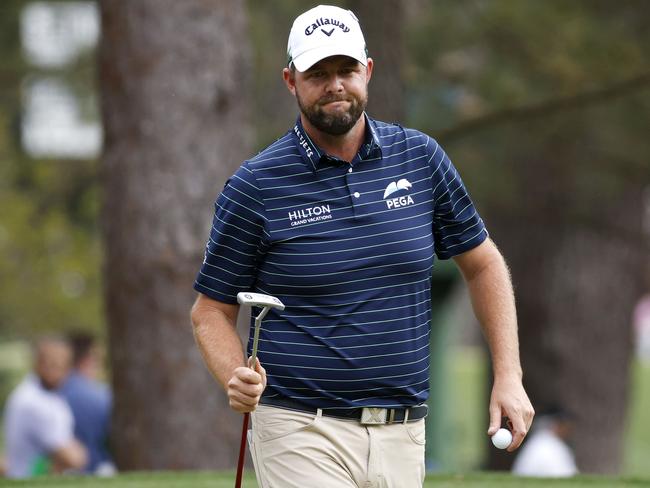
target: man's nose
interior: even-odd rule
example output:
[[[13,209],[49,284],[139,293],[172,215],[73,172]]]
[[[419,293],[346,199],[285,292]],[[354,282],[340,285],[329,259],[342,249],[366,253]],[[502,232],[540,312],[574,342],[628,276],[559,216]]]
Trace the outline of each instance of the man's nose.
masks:
[[[342,92],[343,88],[342,77],[335,73],[328,77],[327,82],[326,89],[328,93],[335,93]]]

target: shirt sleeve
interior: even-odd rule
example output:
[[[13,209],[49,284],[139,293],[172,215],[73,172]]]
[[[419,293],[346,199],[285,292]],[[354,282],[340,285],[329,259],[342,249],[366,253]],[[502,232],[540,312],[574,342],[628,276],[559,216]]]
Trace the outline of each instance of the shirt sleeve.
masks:
[[[227,303],[237,303],[236,297],[238,292],[248,291],[254,287],[257,264],[262,256],[265,243],[268,242],[264,204],[252,170],[244,163],[228,182],[215,203],[215,209],[211,231],[207,241],[203,263],[195,280],[194,287],[197,291],[219,301]]]
[[[69,444],[74,439],[74,423],[72,415],[67,404],[62,400],[58,401],[54,401],[40,405],[32,418],[33,422],[31,426],[31,431],[37,436],[40,444],[46,452],[53,452]]]
[[[488,237],[488,233],[466,189],[458,172],[440,145],[434,140],[429,138],[427,148],[429,155],[429,164],[432,171],[432,193],[434,204],[433,229],[435,252],[439,259],[448,259],[476,247]]]

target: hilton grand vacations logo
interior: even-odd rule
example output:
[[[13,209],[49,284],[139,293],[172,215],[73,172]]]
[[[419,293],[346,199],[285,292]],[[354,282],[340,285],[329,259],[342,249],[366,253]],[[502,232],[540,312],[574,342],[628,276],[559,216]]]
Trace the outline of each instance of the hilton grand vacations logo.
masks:
[[[332,219],[330,204],[321,204],[312,207],[308,207],[287,212],[291,227],[298,226],[309,223],[314,223]]]

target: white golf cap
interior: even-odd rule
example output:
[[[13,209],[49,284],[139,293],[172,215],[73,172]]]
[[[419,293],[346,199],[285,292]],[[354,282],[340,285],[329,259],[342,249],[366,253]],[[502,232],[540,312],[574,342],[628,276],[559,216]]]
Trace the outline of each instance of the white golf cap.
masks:
[[[367,54],[365,40],[358,20],[352,11],[343,9],[335,6],[319,5],[298,16],[295,20],[291,29],[288,41],[288,61],[293,64],[298,71],[303,72],[319,61],[327,57],[337,55],[344,55],[354,58],[364,65],[367,65]]]

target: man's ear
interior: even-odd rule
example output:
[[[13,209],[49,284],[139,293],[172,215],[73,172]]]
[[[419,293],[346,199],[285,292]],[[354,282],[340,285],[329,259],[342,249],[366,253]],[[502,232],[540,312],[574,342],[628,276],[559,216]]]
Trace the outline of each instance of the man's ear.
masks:
[[[288,90],[295,96],[295,74],[287,67],[286,66],[283,70],[283,79]]]
[[[371,78],[374,65],[374,63],[373,59],[369,57],[367,60],[366,70],[367,82],[369,82]]]

